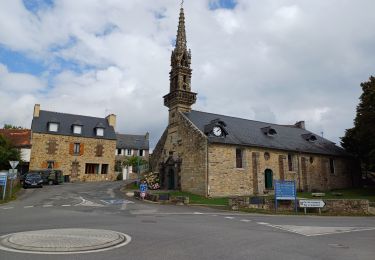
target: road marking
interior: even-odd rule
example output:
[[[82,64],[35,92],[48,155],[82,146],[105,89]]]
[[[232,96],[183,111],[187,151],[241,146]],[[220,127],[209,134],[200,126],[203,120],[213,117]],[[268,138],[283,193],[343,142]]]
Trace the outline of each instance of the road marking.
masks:
[[[257,224],[262,225],[271,225],[269,223],[263,222],[256,222]]]
[[[29,206],[24,206],[24,208],[33,208],[35,206],[31,205]]]
[[[240,221],[245,222],[251,222],[252,220],[245,219],[241,219]]]
[[[77,204],[73,205],[76,206],[85,206],[100,207],[104,207],[104,205],[100,204],[87,200],[80,196],[81,202]]]
[[[8,209],[13,209],[15,207],[1,207],[1,209],[7,210]]]
[[[72,205],[68,204],[65,204],[60,206],[64,207],[70,207]]]
[[[375,230],[375,227],[331,227],[309,226],[305,226],[285,225],[268,225],[271,227],[279,229],[285,231],[298,234],[301,235],[310,237],[311,236],[317,236],[335,234],[348,233],[352,232],[367,231]]]
[[[41,207],[50,207],[54,206],[50,204],[46,204]]]
[[[102,202],[108,205],[108,204],[117,205],[130,204],[134,204],[134,202],[129,200],[119,199],[105,199],[103,200],[99,200]]]
[[[234,219],[234,217],[226,216],[228,217],[224,217],[224,218],[229,219]]]
[[[200,212],[195,212],[193,214],[200,215],[204,214]]]

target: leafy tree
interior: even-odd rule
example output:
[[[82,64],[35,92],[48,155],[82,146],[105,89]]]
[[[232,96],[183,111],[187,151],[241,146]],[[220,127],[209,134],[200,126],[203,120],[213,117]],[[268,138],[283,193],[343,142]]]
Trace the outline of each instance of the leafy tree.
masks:
[[[371,76],[367,82],[360,83],[363,91],[360,97],[360,101],[357,107],[356,117],[354,120],[354,127],[346,130],[345,136],[341,138],[341,145],[349,152],[358,157],[365,171],[375,171],[375,77]]]
[[[128,158],[124,161],[123,165],[126,165],[136,167],[138,164],[138,157],[139,159],[139,165],[142,165],[147,164],[147,161],[137,156],[133,156]]]
[[[15,160],[20,161],[20,151],[17,149],[12,147],[11,142],[7,138],[2,135],[0,135],[0,170],[6,170],[10,168],[9,161],[11,160]]]
[[[20,126],[16,126],[11,124],[4,124],[4,127],[2,128],[7,129],[24,129],[24,128]]]

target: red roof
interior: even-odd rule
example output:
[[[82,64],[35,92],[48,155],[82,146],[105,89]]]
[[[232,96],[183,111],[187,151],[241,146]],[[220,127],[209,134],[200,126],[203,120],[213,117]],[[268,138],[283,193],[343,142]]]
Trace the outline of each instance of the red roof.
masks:
[[[0,135],[2,135],[9,139],[14,147],[18,147],[19,148],[24,147],[22,148],[27,148],[31,147],[31,130],[29,129],[0,129]]]

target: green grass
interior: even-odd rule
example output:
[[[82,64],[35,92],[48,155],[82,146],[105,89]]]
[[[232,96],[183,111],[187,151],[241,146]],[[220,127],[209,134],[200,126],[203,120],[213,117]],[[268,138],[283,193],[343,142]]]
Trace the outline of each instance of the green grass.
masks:
[[[203,196],[198,195],[186,192],[175,191],[171,191],[167,192],[168,191],[157,190],[159,191],[151,191],[151,193],[156,194],[164,194],[169,193],[171,197],[181,196],[185,196],[189,197],[189,200],[190,204],[197,204],[214,205],[218,205],[227,206],[228,204],[228,198],[206,198]]]
[[[300,198],[305,198],[326,199],[366,199],[372,202],[375,202],[375,189],[373,188],[353,188],[351,189],[347,189],[337,190],[326,192],[324,197],[313,197],[311,192],[298,192],[297,196]],[[341,193],[342,193],[342,196],[339,196],[332,194],[336,192]]]
[[[136,183],[137,182],[133,182],[128,184],[125,186],[126,191],[127,190],[135,190],[139,189],[139,188]]]
[[[2,200],[3,193],[1,189],[0,200],[0,204],[6,203],[10,201],[15,200],[17,198],[17,194],[20,189],[21,189],[21,185],[19,184],[15,186],[12,190],[12,194],[13,195],[9,196],[9,187],[7,187],[5,198],[5,200]]]

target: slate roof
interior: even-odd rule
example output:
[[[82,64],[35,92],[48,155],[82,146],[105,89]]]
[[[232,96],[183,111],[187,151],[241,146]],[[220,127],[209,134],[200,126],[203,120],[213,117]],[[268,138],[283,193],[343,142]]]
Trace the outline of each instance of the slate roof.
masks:
[[[205,126],[209,125],[214,120],[219,119],[226,124],[225,128],[228,134],[224,137],[216,137],[208,134],[208,141],[212,143],[217,143],[239,145],[250,146],[291,151],[296,152],[302,152],[327,155],[342,156],[349,156],[349,154],[345,152],[345,150],[337,146],[332,142],[307,130],[293,126],[280,125],[227,116],[197,111],[192,111],[184,114],[192,123],[204,133],[205,131]],[[263,130],[268,127],[269,127],[275,130],[277,134],[271,135],[267,135]],[[316,141],[308,141],[306,137],[311,137],[312,134],[316,137]]]
[[[60,135],[75,136],[92,138],[116,140],[116,136],[115,131],[113,127],[109,125],[107,119],[80,115],[62,113],[40,110],[39,117],[33,117],[32,123],[31,130],[36,133],[44,133]],[[48,124],[49,122],[59,123],[59,127],[58,132],[52,132],[48,131]],[[72,126],[76,124],[82,125],[82,134],[73,134]],[[96,136],[95,128],[100,125],[104,128],[104,136]]]
[[[145,135],[138,135],[124,134],[120,134],[116,133],[117,139],[116,149],[126,149],[149,150],[149,139],[145,137],[147,136]]]
[[[0,129],[0,135],[2,135],[9,139],[13,146],[19,148],[30,148],[31,146],[31,130],[29,129]]]

